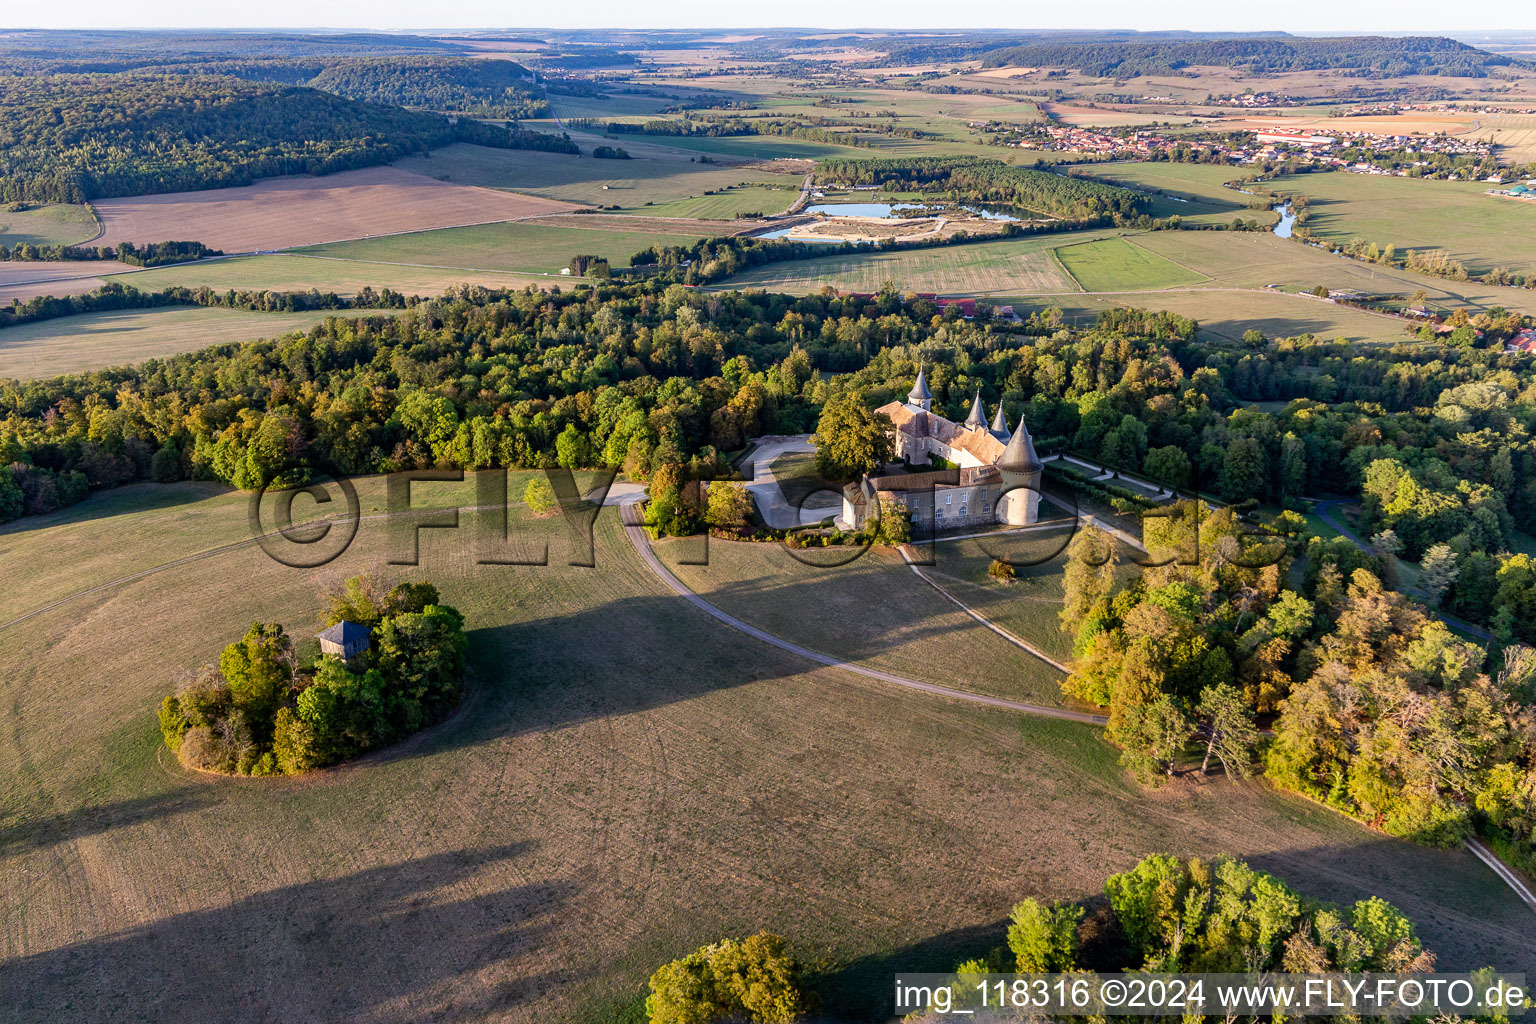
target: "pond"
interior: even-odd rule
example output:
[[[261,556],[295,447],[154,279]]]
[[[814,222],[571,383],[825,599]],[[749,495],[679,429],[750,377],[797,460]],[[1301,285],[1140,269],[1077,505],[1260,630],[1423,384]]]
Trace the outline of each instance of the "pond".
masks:
[[[1292,234],[1292,229],[1297,217],[1290,204],[1285,204],[1274,207],[1273,211],[1279,215],[1279,219],[1273,229],[1275,235],[1284,238],[1289,238]]]
[[[916,214],[940,215],[945,209],[958,209],[986,220],[1015,222],[1020,219],[1015,212],[1001,206],[940,203],[928,204],[912,202],[891,203],[826,203],[809,205],[804,212],[811,214],[824,214],[830,217],[851,217],[886,218]]]
[[[871,202],[867,203],[823,203],[810,205],[803,212],[807,214],[820,214],[832,219],[845,218],[888,218],[940,216],[947,210],[959,210],[984,220],[1002,222],[1016,222],[1020,220],[1019,211],[1003,206],[942,203],[928,204],[909,202],[882,203]],[[750,237],[761,239],[786,238],[795,228],[783,227],[756,234]],[[839,239],[806,236],[796,240],[820,242],[835,242]]]

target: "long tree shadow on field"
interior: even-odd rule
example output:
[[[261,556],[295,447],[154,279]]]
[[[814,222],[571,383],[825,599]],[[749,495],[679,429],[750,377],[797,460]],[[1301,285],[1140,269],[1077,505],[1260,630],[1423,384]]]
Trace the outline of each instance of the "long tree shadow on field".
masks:
[[[813,671],[824,666],[735,631],[676,595],[624,598],[596,608],[470,631],[472,668],[466,709],[418,744],[407,743],[398,751],[376,755],[386,760],[481,744],[503,736],[551,730],[691,700],[728,688]],[[957,627],[952,618],[911,621],[899,617],[870,621],[864,605],[878,598],[878,584],[893,582],[891,565],[854,565],[826,572],[844,574],[838,596],[821,590],[819,578],[770,577],[740,581],[703,596],[751,624],[823,654],[854,662],[867,661],[897,645],[915,644],[952,634]],[[806,629],[801,635],[737,605],[766,600],[805,615]],[[952,611],[920,581],[900,569],[899,585],[910,588],[914,610]],[[942,672],[931,681],[945,682]]]
[[[57,526],[109,519],[195,504],[230,493],[232,488],[221,484],[206,482],[180,482],[173,484],[136,482],[108,491],[95,492],[76,504],[38,515],[27,515],[0,526],[0,554],[13,541],[30,531]]]
[[[208,787],[188,787],[165,793],[119,801],[114,803],[83,806],[66,812],[36,816],[12,809],[0,809],[0,858],[48,848],[56,844],[102,834],[152,821],[160,823],[176,816],[198,810],[220,801],[220,792]]]
[[[527,843],[476,850],[454,851],[259,893],[226,906],[168,916],[131,930],[8,961],[0,971],[0,1001],[8,1021],[107,1020],[128,1017],[155,1021],[301,1022],[495,1019],[534,995],[566,979],[520,967],[562,923],[571,889],[560,882],[489,888],[507,874],[503,864],[530,850]],[[466,977],[506,964],[500,976]]]

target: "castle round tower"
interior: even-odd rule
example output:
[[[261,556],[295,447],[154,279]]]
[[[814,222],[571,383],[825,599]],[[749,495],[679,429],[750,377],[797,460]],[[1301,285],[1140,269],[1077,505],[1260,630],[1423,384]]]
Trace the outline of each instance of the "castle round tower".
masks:
[[[1028,525],[1037,522],[1043,465],[1039,459],[1021,414],[1018,426],[1009,439],[1004,451],[995,464],[1002,477],[1004,492],[996,505],[996,514],[999,521],[1011,525]]]

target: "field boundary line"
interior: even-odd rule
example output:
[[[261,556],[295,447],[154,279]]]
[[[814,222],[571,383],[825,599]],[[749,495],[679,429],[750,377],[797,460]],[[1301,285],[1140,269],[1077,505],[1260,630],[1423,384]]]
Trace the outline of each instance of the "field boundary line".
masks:
[[[1517,873],[1477,839],[1469,838],[1464,841],[1464,846],[1493,871],[1500,879],[1504,881],[1527,906],[1536,912],[1536,897]]]
[[[1067,246],[1052,246],[1047,249],[1051,259],[1067,280],[1077,285],[1077,291],[1072,293],[1037,293],[1042,295],[1055,294],[1089,294],[1086,289],[1060,258],[1059,250]],[[1083,244],[1081,243],[1068,243],[1072,244]]]
[[[996,624],[944,589],[919,568],[913,561],[908,551],[908,545],[903,545],[900,550],[905,563],[909,569],[938,593],[959,608],[974,620],[1016,646],[1067,675],[1071,674],[1071,669],[1004,628]]]
[[[1133,247],[1153,257],[1164,260],[1207,282],[1216,281],[1214,277],[1198,270],[1170,257],[1149,248],[1134,240],[1133,236],[1124,235],[1119,236]]]
[[[1108,719],[1104,716],[989,696],[916,680],[844,661],[793,643],[738,619],[714,605],[686,586],[662,564],[652,549],[643,527],[630,522],[634,502],[621,506],[625,531],[641,558],[662,583],[698,609],[734,629],[769,645],[825,666],[843,670],[885,683],[954,700],[1024,713],[1030,715],[1098,726],[1107,725]]]
[[[455,270],[467,272],[525,276],[552,277],[574,280],[588,280],[588,278],[543,271],[521,270],[513,270],[401,262],[344,257],[287,251],[262,255],[272,255],[384,266],[399,266],[415,268]]]

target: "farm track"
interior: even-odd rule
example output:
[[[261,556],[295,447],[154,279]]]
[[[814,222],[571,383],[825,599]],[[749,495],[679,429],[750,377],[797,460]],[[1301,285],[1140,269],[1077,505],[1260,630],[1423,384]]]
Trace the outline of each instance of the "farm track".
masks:
[[[753,626],[729,614],[707,601],[684,584],[663,565],[652,550],[641,523],[637,502],[630,502],[620,506],[626,533],[642,560],[667,587],[700,610],[725,624],[762,642],[819,664],[840,669],[903,688],[965,702],[1016,711],[1031,715],[1099,726],[1107,724],[1108,719],[1104,716],[988,696],[929,683],[858,665],[811,650]]]

